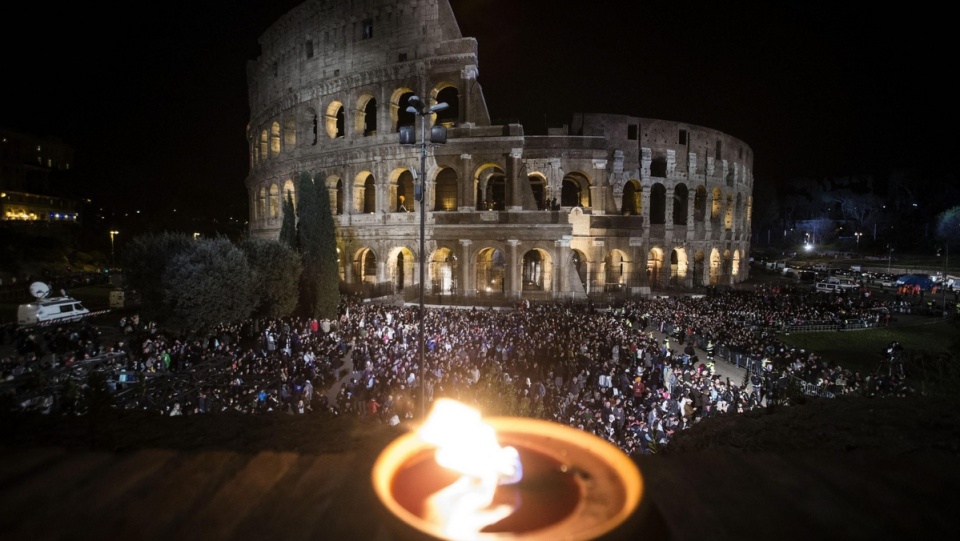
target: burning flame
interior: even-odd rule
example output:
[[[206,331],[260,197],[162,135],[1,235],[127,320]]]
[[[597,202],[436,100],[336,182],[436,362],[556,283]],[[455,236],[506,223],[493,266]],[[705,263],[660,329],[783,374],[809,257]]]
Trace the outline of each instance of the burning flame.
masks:
[[[512,447],[500,447],[494,429],[482,421],[479,411],[451,399],[442,398],[436,401],[430,415],[417,434],[425,442],[437,446],[436,459],[441,466],[462,474],[457,481],[430,496],[427,501],[428,519],[441,525],[444,535],[460,540],[476,539],[483,528],[504,519],[515,511],[518,506],[509,504],[492,505],[497,485],[517,483],[522,477],[522,467],[517,450]]]

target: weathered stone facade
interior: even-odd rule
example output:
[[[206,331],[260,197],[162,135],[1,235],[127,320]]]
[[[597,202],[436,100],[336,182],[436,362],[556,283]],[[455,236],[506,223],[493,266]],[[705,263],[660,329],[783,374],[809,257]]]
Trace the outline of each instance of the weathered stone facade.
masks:
[[[672,284],[682,287],[738,283],[747,277],[753,181],[753,151],[742,141],[712,129],[677,122],[607,114],[576,114],[569,124],[546,135],[527,136],[520,124],[492,125],[478,80],[477,41],[461,35],[448,0],[308,0],[281,18],[260,37],[262,55],[248,65],[250,173],[246,181],[250,204],[250,234],[275,239],[281,226],[282,200],[288,191],[296,195],[302,171],[327,187],[338,232],[342,280],[348,285],[391,284],[398,290],[418,284],[420,204],[414,201],[415,172],[421,167],[419,149],[399,144],[398,126],[415,124],[416,118],[406,111],[409,96],[418,95],[429,105],[443,101],[451,107],[426,119],[448,127],[448,143],[429,147],[425,171],[426,279],[428,294],[522,298],[572,298],[603,292],[643,293]]]

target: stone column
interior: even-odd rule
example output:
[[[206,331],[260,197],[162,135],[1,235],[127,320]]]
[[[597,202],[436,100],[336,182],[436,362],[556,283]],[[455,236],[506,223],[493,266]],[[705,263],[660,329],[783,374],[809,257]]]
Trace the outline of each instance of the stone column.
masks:
[[[505,182],[507,183],[505,207],[506,211],[522,211],[522,199],[519,174],[522,166],[520,162],[523,152],[523,148],[513,148],[506,160],[506,175]]]
[[[518,257],[518,246],[520,242],[518,239],[508,239],[509,252],[507,256],[505,282],[508,287],[504,287],[504,293],[507,298],[519,298],[521,293],[521,263]]]
[[[599,215],[604,214],[607,210],[606,200],[605,196],[608,190],[610,189],[606,180],[606,170],[607,160],[593,160],[594,172],[594,181],[589,188],[590,192],[590,206],[593,214]]]
[[[461,277],[461,290],[465,297],[477,297],[477,291],[475,281],[475,263],[470,256],[470,247],[472,240],[467,239],[459,241],[461,245],[460,265]]]
[[[458,180],[458,211],[463,212],[472,211],[476,209],[476,191],[474,183],[472,160],[472,155],[464,153],[460,155],[461,163],[461,174]]]
[[[692,241],[695,237],[696,229],[696,224],[694,218],[694,211],[696,191],[696,187],[692,190],[688,190],[687,213],[687,233],[686,237],[688,241]]]
[[[552,286],[552,294],[554,298],[566,296],[567,294],[572,292],[572,288],[568,281],[568,274],[567,270],[571,263],[571,255],[570,244],[571,240],[568,236],[555,241],[556,253],[553,264],[553,270],[554,282]]]

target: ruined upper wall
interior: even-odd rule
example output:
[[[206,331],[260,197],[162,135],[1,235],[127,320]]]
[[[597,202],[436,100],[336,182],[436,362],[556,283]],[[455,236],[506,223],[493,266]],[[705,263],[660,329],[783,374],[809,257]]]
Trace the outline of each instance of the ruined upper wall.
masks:
[[[307,87],[323,95],[325,89],[356,86],[359,80],[366,84],[401,78],[417,70],[417,63],[427,61],[429,72],[446,64],[458,72],[464,64],[476,64],[476,39],[463,38],[447,0],[308,0],[283,16],[260,37],[261,55],[248,63],[247,76],[251,110],[255,115]],[[342,81],[349,76],[354,81]]]

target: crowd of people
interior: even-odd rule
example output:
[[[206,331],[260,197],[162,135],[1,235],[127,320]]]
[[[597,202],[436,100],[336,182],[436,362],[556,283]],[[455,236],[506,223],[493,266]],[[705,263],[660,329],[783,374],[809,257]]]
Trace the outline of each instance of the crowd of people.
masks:
[[[424,320],[424,370],[420,370],[419,308],[344,298],[338,319],[277,318],[223,325],[204,339],[172,334],[133,317],[119,321],[115,332],[103,333],[90,325],[18,329],[4,341],[12,341],[16,353],[2,358],[2,379],[10,383],[33,371],[72,374],[92,363],[116,376],[107,380],[117,407],[145,409],[168,416],[223,412],[355,415],[369,421],[395,424],[417,419],[436,397],[450,397],[487,411],[541,417],[592,432],[633,454],[648,453],[669,442],[673,434],[711,416],[742,412],[769,404],[789,401],[798,383],[829,396],[848,394],[909,394],[907,375],[900,369],[861,374],[824,361],[817,354],[787,346],[779,338],[786,324],[815,320],[874,319],[885,301],[864,296],[829,297],[797,289],[759,286],[751,290],[710,291],[707,295],[631,300],[610,307],[586,303],[519,303],[510,309],[444,307],[427,309]],[[16,399],[20,408],[65,413],[80,407],[78,397],[61,394]],[[718,375],[715,363],[731,354],[754,360],[738,382]]]

